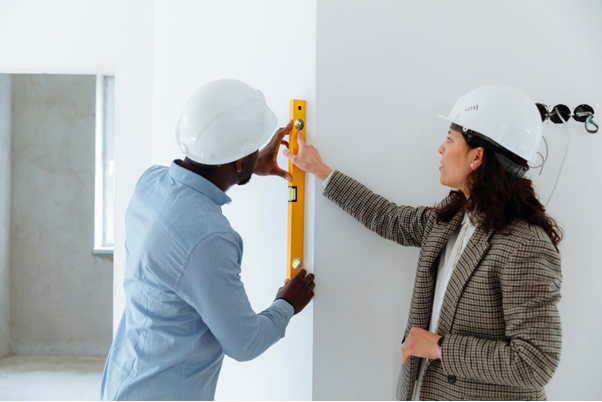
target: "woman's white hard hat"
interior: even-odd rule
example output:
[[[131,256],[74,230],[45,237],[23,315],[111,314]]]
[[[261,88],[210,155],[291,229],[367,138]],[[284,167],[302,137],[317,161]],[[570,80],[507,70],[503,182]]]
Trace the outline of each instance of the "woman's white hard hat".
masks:
[[[245,157],[257,151],[273,134],[277,125],[277,119],[274,113],[267,105],[264,96],[260,91],[241,81],[234,79],[222,79],[207,83],[199,88],[190,96],[183,109],[176,131],[176,140],[179,148],[187,157],[195,162],[207,165],[219,165],[229,163]]]
[[[460,97],[454,106],[448,117],[438,116],[464,128],[464,132],[471,130],[485,137],[494,144],[529,162],[535,162],[536,157],[542,137],[542,123],[541,116],[534,102],[525,94],[513,88],[500,85],[487,85],[475,89]]]

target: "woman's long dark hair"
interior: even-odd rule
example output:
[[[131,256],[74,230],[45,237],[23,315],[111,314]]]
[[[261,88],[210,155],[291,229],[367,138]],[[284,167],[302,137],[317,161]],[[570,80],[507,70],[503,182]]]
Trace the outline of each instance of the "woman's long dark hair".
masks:
[[[462,191],[454,190],[450,192],[451,199],[449,203],[436,210],[437,222],[449,222],[459,210],[463,208],[477,218],[479,224],[487,231],[491,230],[503,233],[505,229],[513,219],[518,218],[543,228],[551,240],[557,251],[563,236],[563,231],[554,220],[546,214],[545,208],[536,197],[531,180],[524,178],[519,178],[506,171],[493,153],[485,148],[481,166],[466,177],[466,187],[470,189],[470,196],[468,201]]]

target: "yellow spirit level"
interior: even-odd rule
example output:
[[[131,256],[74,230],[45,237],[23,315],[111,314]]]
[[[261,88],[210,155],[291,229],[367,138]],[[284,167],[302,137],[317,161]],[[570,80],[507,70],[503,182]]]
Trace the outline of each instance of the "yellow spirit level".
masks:
[[[292,182],[288,184],[289,195],[288,206],[288,231],[287,254],[287,278],[290,279],[302,269],[304,265],[303,245],[304,243],[304,196],[305,172],[289,161],[289,171],[293,178]],[[301,129],[305,141],[306,110],[306,101],[294,99],[290,101],[290,118],[294,120],[294,125],[289,135],[289,150],[297,155],[299,148],[297,137],[298,133]]]

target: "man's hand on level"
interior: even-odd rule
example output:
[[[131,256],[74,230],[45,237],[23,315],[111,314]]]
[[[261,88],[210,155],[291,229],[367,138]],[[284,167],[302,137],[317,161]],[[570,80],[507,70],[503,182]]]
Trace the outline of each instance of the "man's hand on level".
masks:
[[[285,280],[285,285],[279,289],[275,299],[283,299],[289,303],[294,308],[295,314],[301,312],[314,296],[314,291],[315,285],[314,280],[315,276],[312,274],[307,274],[305,270],[303,269],[290,280]]]
[[[280,168],[277,163],[277,157],[280,145],[290,146],[288,142],[283,140],[284,136],[289,134],[293,126],[293,120],[290,120],[287,126],[278,129],[266,147],[260,151],[258,161],[254,171],[255,174],[261,176],[279,176],[290,182],[292,181],[292,177],[290,173]]]

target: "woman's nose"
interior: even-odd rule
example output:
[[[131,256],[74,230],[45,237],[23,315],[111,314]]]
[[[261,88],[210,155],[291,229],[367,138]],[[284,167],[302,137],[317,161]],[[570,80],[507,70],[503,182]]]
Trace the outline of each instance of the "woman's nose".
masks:
[[[440,145],[439,149],[438,147],[438,152],[443,155],[443,145]]]

